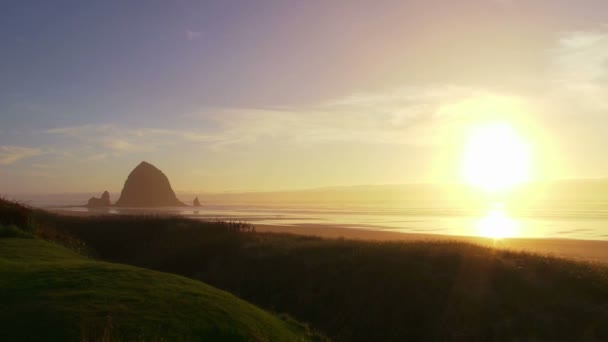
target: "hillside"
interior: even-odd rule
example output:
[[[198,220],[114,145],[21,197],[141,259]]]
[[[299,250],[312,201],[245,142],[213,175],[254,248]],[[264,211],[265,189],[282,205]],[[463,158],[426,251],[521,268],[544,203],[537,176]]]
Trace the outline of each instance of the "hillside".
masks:
[[[451,241],[377,242],[324,239],[302,236],[236,231],[229,233],[214,224],[177,218],[131,217],[64,218],[56,219],[73,234],[87,242],[102,258],[188,276],[228,291],[261,307],[287,313],[296,319],[307,322],[337,341],[429,341],[512,341],[516,340],[553,341],[600,341],[608,339],[608,270],[607,265],[578,262],[541,255],[490,248],[467,243]]]
[[[192,340],[266,341],[287,341],[306,340],[305,329],[293,322],[287,322],[225,292],[199,282],[178,276],[134,267],[92,260],[59,245],[33,238],[27,238],[27,234],[23,234],[24,238],[0,238],[0,301],[2,305],[0,312],[0,341],[42,340],[49,341],[130,341],[134,340],[169,341]]]

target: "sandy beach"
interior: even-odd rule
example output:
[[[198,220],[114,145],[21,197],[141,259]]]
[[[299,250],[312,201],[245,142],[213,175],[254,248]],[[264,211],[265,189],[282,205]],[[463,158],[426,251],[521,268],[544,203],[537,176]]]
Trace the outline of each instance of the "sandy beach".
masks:
[[[375,241],[416,241],[443,240],[462,241],[479,244],[496,248],[530,252],[549,255],[557,257],[586,261],[608,263],[608,241],[565,239],[522,239],[514,238],[495,240],[481,237],[425,234],[416,234],[386,231],[379,231],[320,225],[286,226],[256,225],[256,230],[260,232],[268,232],[315,236],[326,238],[338,238]]]

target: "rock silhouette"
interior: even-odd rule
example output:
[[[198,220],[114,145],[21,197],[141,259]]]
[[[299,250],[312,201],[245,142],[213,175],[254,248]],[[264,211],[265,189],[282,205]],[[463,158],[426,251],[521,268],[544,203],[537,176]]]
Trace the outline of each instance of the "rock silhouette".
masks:
[[[104,191],[101,197],[102,198],[91,197],[88,202],[86,207],[93,207],[91,208],[100,207],[107,207],[111,206],[110,197],[108,191]]]
[[[196,207],[201,207],[201,204],[198,198],[199,197],[196,197],[193,202],[193,206]]]
[[[185,206],[185,204],[179,201],[174,192],[166,175],[160,170],[154,166],[144,161],[139,164],[129,175],[124,185],[119,199],[116,203],[116,206],[123,207],[152,207],[175,206]]]

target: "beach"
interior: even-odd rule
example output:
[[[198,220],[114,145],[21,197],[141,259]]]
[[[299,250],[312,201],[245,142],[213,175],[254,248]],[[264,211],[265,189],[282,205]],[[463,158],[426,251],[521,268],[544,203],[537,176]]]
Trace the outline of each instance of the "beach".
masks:
[[[521,239],[517,238],[499,239],[493,239],[480,237],[433,234],[418,234],[383,231],[316,225],[288,226],[266,225],[256,225],[256,232],[286,233],[299,235],[314,236],[325,238],[335,238],[386,242],[391,241],[407,241],[407,242],[436,240],[449,241],[463,241],[496,248],[529,252],[583,261],[608,263],[608,241],[565,239]]]

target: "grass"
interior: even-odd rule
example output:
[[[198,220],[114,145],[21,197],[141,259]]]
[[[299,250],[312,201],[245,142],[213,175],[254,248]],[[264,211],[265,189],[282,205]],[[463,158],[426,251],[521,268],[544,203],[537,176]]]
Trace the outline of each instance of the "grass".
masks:
[[[592,340],[608,340],[608,266],[577,262],[533,254],[504,251],[458,242],[372,242],[324,239],[298,236],[231,231],[223,229],[215,223],[204,223],[175,218],[117,217],[96,218],[63,219],[65,228],[85,241],[105,259],[181,274],[229,291],[266,309],[287,313],[299,320],[307,322],[336,341],[465,340],[503,341],[522,340]]]
[[[230,294],[197,281],[175,275],[123,265],[93,260],[57,244],[28,236],[28,238],[0,238],[0,324],[0,341],[198,341],[202,340],[223,341],[301,341],[309,339],[307,328],[292,320],[284,320]]]
[[[608,266],[566,260],[533,254],[498,250],[460,242],[374,242],[339,240],[253,232],[248,225],[217,222],[201,222],[172,217],[106,217],[84,218],[56,216],[36,211],[33,216],[40,226],[50,227],[86,243],[86,250],[103,259],[183,275],[228,291],[269,311],[283,312],[320,330],[336,341],[391,341],[414,340],[437,341],[608,341]]]
[[[0,225],[0,238],[34,238],[34,235],[30,233],[26,232],[14,225]]]

